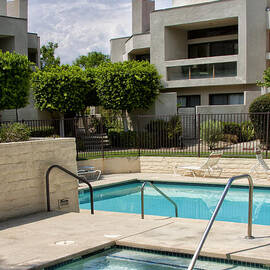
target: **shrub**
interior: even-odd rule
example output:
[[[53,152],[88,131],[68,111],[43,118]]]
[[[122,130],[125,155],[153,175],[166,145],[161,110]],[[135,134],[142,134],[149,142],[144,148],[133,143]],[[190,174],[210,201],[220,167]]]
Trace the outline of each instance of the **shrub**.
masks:
[[[241,141],[246,142],[251,141],[255,139],[255,132],[254,127],[251,121],[246,121],[241,124]]]
[[[222,122],[213,120],[209,120],[211,121],[206,121],[201,124],[201,137],[208,145],[210,150],[213,150],[215,147],[216,143],[217,143],[223,139],[224,124]]]
[[[167,129],[170,146],[180,146],[180,142],[182,134],[182,124],[181,117],[180,117],[176,115],[176,116],[171,117],[169,121],[168,120],[168,125]]]
[[[111,146],[118,147],[126,147],[124,148],[136,147],[137,137],[137,133],[134,131],[126,131],[128,132],[123,131],[119,132],[113,131],[109,131],[108,135]]]
[[[25,141],[29,140],[30,135],[30,131],[29,127],[23,124],[19,123],[14,123],[12,124],[2,125],[0,128],[0,142],[4,143],[11,142]]]
[[[241,128],[240,124],[233,122],[225,122],[224,125],[224,134],[236,135],[239,139],[241,135]]]
[[[270,113],[270,93],[268,93],[257,98],[252,102],[249,108],[250,116],[251,121],[253,125],[256,137],[260,139],[261,144],[268,144],[269,146],[270,140],[270,136],[268,136],[268,143],[267,140],[267,131],[269,127],[267,126],[269,125],[266,114],[255,114],[258,113]]]
[[[50,126],[46,126],[42,127],[37,127],[31,128],[30,136],[33,137],[49,137],[54,135],[55,133],[54,127]]]

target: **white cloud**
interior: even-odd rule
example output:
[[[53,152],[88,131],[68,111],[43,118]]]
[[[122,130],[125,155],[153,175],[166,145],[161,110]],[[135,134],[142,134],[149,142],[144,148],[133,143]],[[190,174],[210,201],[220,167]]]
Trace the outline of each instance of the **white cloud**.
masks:
[[[50,41],[59,43],[59,47],[55,53],[60,56],[62,63],[71,63],[78,55],[86,54],[91,51],[100,51],[109,55],[110,49],[110,39],[112,38],[131,35],[131,4],[132,0],[58,0],[31,0],[29,3],[29,31],[38,33],[41,38],[41,45],[45,44]],[[156,9],[164,8],[171,6],[171,0],[156,0]]]

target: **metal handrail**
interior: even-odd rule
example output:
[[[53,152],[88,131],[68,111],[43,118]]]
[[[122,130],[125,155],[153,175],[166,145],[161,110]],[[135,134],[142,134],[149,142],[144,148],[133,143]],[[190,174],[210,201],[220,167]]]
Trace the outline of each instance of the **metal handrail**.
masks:
[[[84,179],[78,176],[70,171],[59,165],[51,165],[53,166],[49,167],[46,173],[46,190],[47,206],[47,210],[48,212],[51,211],[50,202],[50,192],[49,177],[50,173],[53,168],[56,168],[64,172],[80,181],[81,181],[88,185],[90,192],[91,213],[92,214],[94,214],[94,208],[93,193],[93,189],[90,183]]]
[[[252,217],[253,197],[253,191],[254,187],[252,177],[249,175],[242,175],[238,176],[235,176],[229,179],[229,180],[218,203],[212,216],[209,222],[201,240],[193,257],[188,268],[188,270],[192,270],[193,269],[198,258],[200,252],[209,233],[217,215],[224,200],[233,182],[233,181],[245,178],[247,178],[249,182],[249,199],[248,220],[248,230],[247,234],[246,239],[255,239],[252,235]]]
[[[153,182],[149,181],[145,181],[142,186],[141,189],[141,218],[144,219],[144,190],[145,186],[147,183],[149,184],[159,193],[170,202],[174,205],[175,209],[175,216],[178,217],[178,208],[176,203],[164,193],[153,184]]]

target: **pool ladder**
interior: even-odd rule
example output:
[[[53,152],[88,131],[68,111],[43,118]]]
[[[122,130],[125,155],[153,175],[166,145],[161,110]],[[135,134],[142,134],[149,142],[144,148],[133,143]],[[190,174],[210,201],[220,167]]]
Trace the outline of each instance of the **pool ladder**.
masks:
[[[144,181],[141,188],[141,218],[144,219],[144,193],[145,185],[148,184],[153,188],[166,199],[171,203],[174,205],[175,211],[175,216],[178,217],[178,208],[176,203],[164,193],[158,188],[154,185],[152,181]]]
[[[197,260],[200,252],[209,233],[215,220],[215,219],[228,192],[231,187],[232,183],[236,180],[241,180],[239,179],[247,178],[249,183],[249,198],[248,219],[248,230],[247,234],[246,239],[255,239],[252,235],[252,216],[253,196],[253,191],[254,187],[252,177],[249,175],[242,175],[238,176],[235,176],[229,179],[229,180],[218,203],[210,220],[203,235],[199,244],[192,259],[188,268],[188,270],[193,270]]]
[[[49,212],[51,211],[50,194],[50,179],[49,177],[52,170],[53,169],[55,168],[62,171],[76,179],[88,185],[89,189],[90,198],[91,212],[92,216],[94,213],[94,206],[93,193],[93,189],[90,183],[83,178],[75,174],[63,167],[59,165],[53,165],[49,167],[46,173],[46,193],[47,207],[47,211]]]

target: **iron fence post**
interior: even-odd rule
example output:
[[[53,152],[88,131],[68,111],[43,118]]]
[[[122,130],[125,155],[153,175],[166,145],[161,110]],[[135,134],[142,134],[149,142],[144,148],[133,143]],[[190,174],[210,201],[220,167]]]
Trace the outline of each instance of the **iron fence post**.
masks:
[[[103,131],[103,121],[102,116],[100,122],[101,128],[100,126],[101,138],[101,143],[102,157],[104,160],[104,155],[105,157],[104,152],[104,146]]]
[[[141,147],[140,132],[140,123],[139,116],[137,116],[137,140],[138,150],[138,154],[139,158],[141,154]]]
[[[267,128],[266,133],[266,158],[268,158],[268,154],[269,140],[269,120],[270,112],[268,112],[267,115],[267,123],[266,130]]]
[[[200,142],[200,132],[201,134],[200,125],[201,127],[200,123],[201,119],[200,118],[200,114],[196,115],[198,116],[198,157],[202,156],[201,155],[200,151],[201,153]]]

